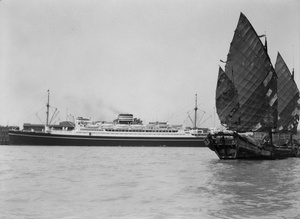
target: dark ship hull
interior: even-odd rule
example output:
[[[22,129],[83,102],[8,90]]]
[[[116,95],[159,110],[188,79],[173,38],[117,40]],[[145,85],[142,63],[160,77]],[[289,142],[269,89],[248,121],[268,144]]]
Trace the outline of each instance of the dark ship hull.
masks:
[[[205,143],[211,150],[215,152],[220,159],[262,159],[260,160],[269,159],[283,159],[291,157],[300,157],[300,151],[298,145],[290,146],[282,146],[278,147],[274,145],[270,145],[266,144],[265,145],[261,145],[253,139],[249,137],[240,135],[236,133],[229,133],[217,132],[219,133],[209,134],[205,140]]]
[[[54,146],[132,146],[165,147],[205,147],[204,141],[204,137],[170,137],[162,136],[158,137],[154,136],[103,136],[96,135],[64,134],[56,134],[37,132],[11,131],[10,130],[9,135],[10,145],[37,145],[41,146],[45,145]]]

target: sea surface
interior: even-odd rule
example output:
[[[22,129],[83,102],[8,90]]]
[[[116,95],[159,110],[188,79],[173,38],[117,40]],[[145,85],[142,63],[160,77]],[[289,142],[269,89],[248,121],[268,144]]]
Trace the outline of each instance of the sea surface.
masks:
[[[0,218],[57,219],[64,218],[68,219],[79,218],[106,218],[110,219],[121,218],[175,219],[180,218],[229,218],[300,218],[300,158],[270,161],[221,160],[211,151],[207,148],[172,148],[162,147],[158,148],[138,147],[58,147],[36,146],[0,146]]]

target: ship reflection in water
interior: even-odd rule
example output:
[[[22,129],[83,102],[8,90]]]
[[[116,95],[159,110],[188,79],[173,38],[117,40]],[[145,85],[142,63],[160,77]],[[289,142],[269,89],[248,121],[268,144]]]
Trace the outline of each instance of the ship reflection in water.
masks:
[[[282,160],[265,161],[237,160],[220,160],[207,148],[183,147],[172,148],[168,147],[89,147],[11,146],[0,146],[0,203],[1,207],[0,218],[112,218],[187,218],[191,219],[206,218],[300,218],[300,159],[293,158]]]

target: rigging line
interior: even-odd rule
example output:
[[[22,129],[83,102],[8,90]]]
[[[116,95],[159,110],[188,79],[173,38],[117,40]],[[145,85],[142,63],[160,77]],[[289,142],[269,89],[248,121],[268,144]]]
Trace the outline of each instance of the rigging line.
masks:
[[[58,117],[56,121],[54,121],[54,124],[59,121],[60,121],[60,117],[59,119]]]
[[[204,116],[203,115],[200,121],[198,121],[197,125],[199,126],[209,119],[211,116],[210,116],[204,119],[206,120],[202,121],[202,120]]]
[[[212,115],[208,113],[207,114],[204,110],[203,112],[204,112],[203,116],[202,116],[200,121],[198,123],[202,124],[210,118],[212,118]],[[201,123],[202,118],[206,115],[209,116],[202,122]]]
[[[42,124],[44,124],[44,123],[40,118],[38,114],[38,113],[44,109],[45,107],[44,105],[41,109],[36,112],[36,115],[38,119],[39,119]]]
[[[197,106],[198,109],[197,110],[202,112],[205,113],[205,110],[204,112],[201,108],[200,110]],[[187,112],[188,113],[189,113],[196,110],[192,109]]]
[[[53,113],[49,123],[50,125],[57,111],[57,109],[56,107],[54,112],[55,113]]]
[[[189,115],[185,117],[187,118],[184,119],[184,122],[187,122],[191,119]]]
[[[293,53],[293,69],[294,67],[294,45],[292,45]]]
[[[57,113],[54,118],[57,117],[57,118],[60,122],[60,118],[59,115],[60,111],[58,110],[57,109]]]
[[[21,115],[18,119],[18,121],[23,120],[21,119],[26,119],[31,116],[35,114],[37,112],[41,111],[41,109],[42,109],[46,106],[44,106],[40,109],[38,110],[36,110],[38,106],[39,108],[40,106],[35,105],[31,108],[32,109],[26,112],[28,113],[24,113],[22,117]]]
[[[47,104],[45,103],[44,102],[44,101],[47,97],[47,94],[42,94],[44,95],[39,95],[41,97],[39,99],[38,98],[38,97],[37,95],[37,98],[33,98],[35,99],[38,99],[38,100],[39,101],[37,101],[35,102],[42,103],[42,101],[45,106]]]
[[[197,109],[200,111],[204,113],[205,115],[206,113],[207,112],[201,109]]]
[[[201,117],[198,123],[200,123],[205,115],[207,113],[204,112]]]
[[[37,109],[37,113],[38,113],[44,109],[46,107],[44,106],[38,110]]]
[[[41,101],[43,98],[44,100],[44,95],[38,100],[40,101],[36,101],[41,103],[37,104],[34,104],[31,110],[29,111],[32,111],[38,107],[40,107],[38,106],[42,104]],[[45,106],[44,103],[42,108],[46,107]],[[42,109],[38,110],[39,111]]]
[[[38,113],[36,113],[37,118],[40,120],[41,124],[43,124],[43,122],[38,115]]]
[[[206,118],[206,120],[204,120],[201,124],[200,122],[199,126],[206,122],[206,121],[212,117],[213,116],[208,116],[210,117]]]
[[[193,121],[189,113],[188,112],[188,117],[193,124]]]
[[[51,119],[51,123],[52,121],[53,120],[54,120],[56,117],[58,122],[59,120],[60,122],[60,118],[58,117],[59,113],[59,111],[58,109],[54,117],[54,114],[53,117],[52,115],[53,119],[52,118]],[[54,123],[55,125],[56,120]]]
[[[23,113],[25,114],[22,114],[18,119],[17,117],[17,122],[20,123],[22,119],[23,120],[27,120],[30,117],[34,115],[38,112],[40,112],[43,108],[44,110],[45,106],[43,102],[44,102],[43,100],[47,95],[48,94],[45,94],[41,95],[37,95],[33,97],[33,99],[37,99],[39,101],[34,101],[34,103],[30,105],[32,106],[30,110],[25,110],[27,111]],[[39,108],[42,103],[43,105],[43,107],[41,109],[37,110],[37,108]],[[40,118],[37,119],[41,120]],[[42,123],[43,125],[43,122]]]
[[[294,45],[292,45],[293,55],[293,63],[292,76],[295,82],[294,66]]]
[[[193,109],[191,109],[187,112],[194,111],[194,107]],[[197,109],[201,104],[203,103],[199,103],[197,106]]]

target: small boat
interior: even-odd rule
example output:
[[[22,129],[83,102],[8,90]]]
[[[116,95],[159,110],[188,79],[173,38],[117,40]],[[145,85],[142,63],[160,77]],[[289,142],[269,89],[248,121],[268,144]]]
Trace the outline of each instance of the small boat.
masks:
[[[9,140],[11,145],[37,145],[41,146],[45,145],[62,146],[147,146],[158,147],[162,146],[167,147],[205,147],[204,141],[209,129],[205,128],[197,128],[186,130],[181,128],[181,126],[173,126],[167,122],[154,122],[144,125],[141,120],[133,117],[133,114],[119,114],[118,118],[112,122],[94,122],[86,118],[78,117],[75,122],[75,126],[72,130],[64,128],[58,130],[50,127],[48,123],[49,109],[49,90],[48,92],[47,115],[46,124],[44,130],[40,131],[28,130],[9,130]],[[195,115],[197,110],[195,106]]]
[[[243,13],[241,13],[230,47],[225,66],[225,71],[219,66],[219,72],[216,91],[216,108],[221,124],[225,127],[225,131],[210,132],[205,140],[206,145],[217,154],[220,159],[281,159],[300,156],[299,145],[292,140],[292,135],[296,134],[299,118],[300,101],[298,88],[294,80],[294,69],[292,75],[279,52],[274,69],[268,54],[267,43],[267,39],[265,35],[258,36],[252,25]],[[290,136],[288,143],[283,144],[279,141],[276,142],[272,136],[276,134],[285,134]],[[255,139],[250,133],[264,133],[264,139]],[[265,46],[261,41],[260,37],[265,37]]]

